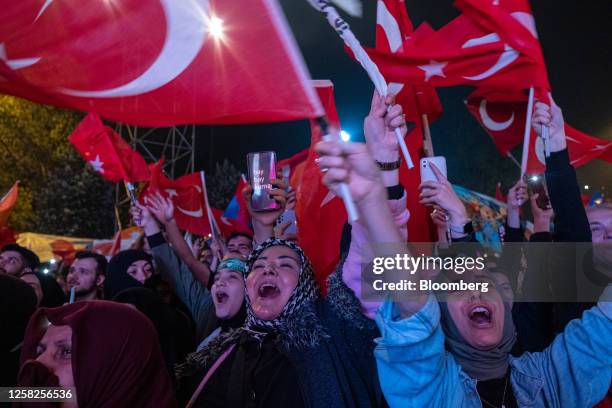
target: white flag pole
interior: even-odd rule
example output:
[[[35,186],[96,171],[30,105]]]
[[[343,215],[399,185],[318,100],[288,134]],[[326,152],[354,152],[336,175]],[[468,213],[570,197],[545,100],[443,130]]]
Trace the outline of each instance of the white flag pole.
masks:
[[[365,70],[373,83],[380,96],[387,96],[388,89],[386,81],[380,72],[377,66],[371,59],[350,29],[350,26],[341,18],[336,10],[328,0],[308,0],[309,3],[317,10],[325,14],[329,24],[338,34],[352,51],[355,57]],[[396,128],[395,133],[401,150],[408,167],[413,168],[414,166],[400,129]]]
[[[529,96],[527,108],[524,136],[522,156],[521,165],[521,179],[524,177],[526,172],[528,159],[530,144],[531,125],[533,108],[534,94],[534,89],[532,86],[529,91]]]

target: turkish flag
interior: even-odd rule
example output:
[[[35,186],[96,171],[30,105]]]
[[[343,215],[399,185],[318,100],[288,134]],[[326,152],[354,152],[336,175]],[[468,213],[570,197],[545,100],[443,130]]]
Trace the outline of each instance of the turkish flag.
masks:
[[[151,166],[151,176],[149,182],[141,194],[141,198],[145,199],[147,195],[159,192],[162,196],[171,198],[175,208],[174,217],[179,228],[196,235],[207,236],[212,233],[210,221],[208,216],[207,205],[205,196],[206,192],[205,187],[202,182],[202,175],[198,172],[182,176],[174,180],[167,178],[162,171],[163,161],[161,160]]]
[[[19,188],[18,187],[19,182],[15,182],[9,191],[4,195],[0,201],[0,228],[8,227],[8,220],[10,216],[11,212],[17,201]]]
[[[149,179],[149,169],[143,157],[129,146],[113,129],[104,125],[98,115],[89,113],[72,133],[69,140],[85,160],[91,165],[92,169],[111,182],[125,181],[132,182],[144,181]]]
[[[320,141],[323,136],[321,129],[315,121],[311,121],[311,145],[308,153],[308,157],[304,165],[301,176],[296,188],[296,206],[295,210],[299,233],[298,238],[299,244],[313,264],[317,281],[325,293],[326,289],[326,280],[330,273],[334,271],[339,261],[341,235],[347,216],[342,200],[334,195],[322,182],[322,176],[319,168],[315,161],[318,156],[313,147]],[[329,81],[314,81],[317,92],[326,112],[330,125],[340,130],[340,123],[333,96],[333,84]]]
[[[586,134],[572,127],[566,123],[564,128],[565,132],[568,151],[571,165],[576,168],[584,165],[596,158],[612,163],[612,141],[600,139]],[[532,132],[532,136],[530,140],[530,145],[527,169],[527,174],[542,174],[545,170],[545,155],[544,146],[541,138],[535,136],[535,132]]]
[[[505,155],[512,149],[521,144],[523,140],[526,117],[527,103],[527,96],[521,92],[497,92],[481,88],[472,93],[468,98],[467,103],[468,109],[491,137],[501,154]],[[612,142],[594,137],[577,130],[566,123],[564,128],[571,163],[575,168],[586,164],[597,157],[612,163]],[[532,174],[542,174],[545,169],[545,156],[544,147],[541,140],[531,128],[527,173]]]
[[[228,1],[224,0],[181,1],[161,0],[138,0],[22,1],[0,0],[3,11],[0,20],[0,91],[42,103],[92,112],[120,122],[152,127],[194,123],[218,124],[270,122],[317,117],[324,113],[309,82],[307,70],[280,8],[275,0]]]
[[[406,40],[401,51],[396,53],[367,49],[368,53],[387,80],[402,83],[410,83],[415,85],[442,86],[468,85],[493,87],[500,89],[525,89],[534,86],[544,86],[548,83],[539,76],[541,69],[539,62],[514,49],[500,38],[498,34],[480,27],[464,15],[460,15],[437,31],[421,40],[412,42]]]
[[[501,154],[505,156],[510,151],[522,143],[525,125],[527,105],[527,96],[520,92],[496,92],[493,90],[483,88],[479,88],[469,95],[466,104],[468,110],[477,120],[488,134]]]
[[[442,108],[435,88],[428,86],[413,86],[409,84],[389,83],[389,91],[397,94],[396,102],[402,105],[403,110],[406,115],[406,120],[416,125],[405,137],[406,144],[412,157],[423,157],[423,146],[424,130],[423,115],[427,115],[430,123],[442,115]],[[414,31],[403,0],[378,0],[377,11],[376,40],[376,49],[384,51],[399,52],[405,44],[422,41],[434,32],[427,24],[423,24]],[[421,182],[420,177],[420,167],[416,165],[413,169],[409,169],[404,161],[400,168],[400,182],[408,193],[407,207],[411,215],[408,224],[408,236],[411,242],[431,242],[435,240],[434,231],[428,209],[418,202],[418,188]]]
[[[550,88],[546,68],[537,33],[535,22],[531,8],[527,0],[472,0],[456,0],[455,4],[464,14],[478,25],[499,35],[502,40],[514,49],[527,56],[538,64],[537,79],[534,85],[538,84],[536,97],[542,101],[548,102],[548,92]]]

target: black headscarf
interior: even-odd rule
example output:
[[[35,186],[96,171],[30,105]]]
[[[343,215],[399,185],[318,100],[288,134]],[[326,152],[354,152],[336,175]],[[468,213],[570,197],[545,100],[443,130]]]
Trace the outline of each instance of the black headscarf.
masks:
[[[152,264],[152,257],[144,251],[138,250],[126,250],[118,253],[113,257],[109,263],[105,281],[104,284],[104,293],[106,299],[112,299],[120,292],[126,289],[140,287],[144,285],[129,275],[127,271],[131,264],[137,261],[144,260]]]
[[[53,276],[39,272],[35,274],[38,279],[39,280],[43,296],[39,305],[39,307],[57,307],[61,306],[67,302],[66,296],[64,292]]]

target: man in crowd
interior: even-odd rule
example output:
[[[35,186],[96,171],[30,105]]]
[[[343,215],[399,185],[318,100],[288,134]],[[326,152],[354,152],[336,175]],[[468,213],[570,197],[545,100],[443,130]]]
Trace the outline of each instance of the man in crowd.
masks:
[[[75,260],[70,267],[67,277],[68,288],[75,287],[75,301],[91,300],[100,299],[101,297],[100,293],[104,283],[108,263],[105,257],[99,254],[87,251],[76,252]]]
[[[0,275],[2,273],[18,277],[22,276],[23,274],[36,272],[40,264],[38,256],[31,251],[17,244],[9,244],[4,246],[0,252]]]
[[[245,233],[237,232],[233,232],[228,239],[227,244],[227,248],[228,252],[237,252],[241,254],[245,259],[249,256],[253,248],[253,238],[249,235]]]

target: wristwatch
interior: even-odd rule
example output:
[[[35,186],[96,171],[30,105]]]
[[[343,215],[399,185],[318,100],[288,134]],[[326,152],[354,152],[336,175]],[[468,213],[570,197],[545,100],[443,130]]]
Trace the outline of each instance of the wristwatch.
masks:
[[[376,162],[379,167],[381,171],[390,171],[399,169],[401,165],[402,161],[401,156],[400,156],[397,161],[391,162],[380,162],[376,161]]]
[[[473,225],[471,220],[468,220],[465,224],[461,225],[454,225],[449,223],[449,227],[450,231],[459,234],[466,234],[468,235],[474,232]]]

